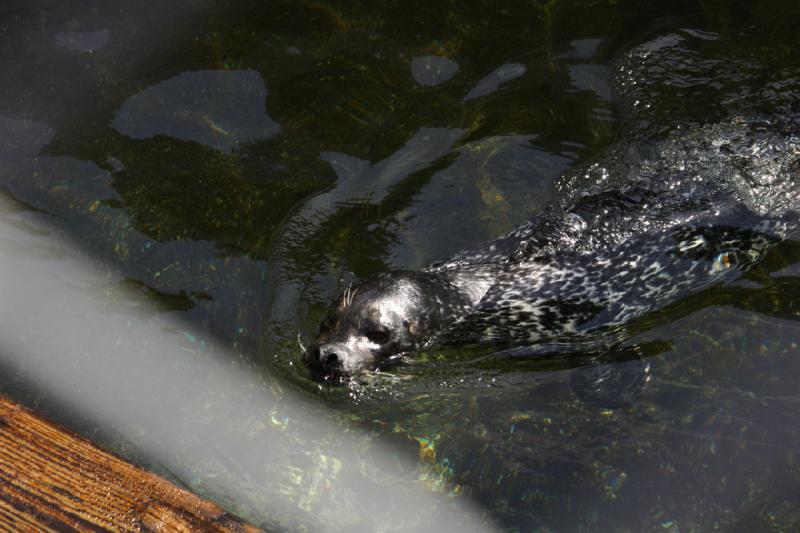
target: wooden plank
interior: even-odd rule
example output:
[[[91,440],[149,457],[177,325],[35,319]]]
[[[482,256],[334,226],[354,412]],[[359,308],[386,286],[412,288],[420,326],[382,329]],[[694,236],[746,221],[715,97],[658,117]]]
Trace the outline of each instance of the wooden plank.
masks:
[[[165,480],[100,449],[86,440],[36,416],[26,409],[0,397],[0,531],[171,531],[255,532],[260,530],[224,511],[221,507],[177,487]]]

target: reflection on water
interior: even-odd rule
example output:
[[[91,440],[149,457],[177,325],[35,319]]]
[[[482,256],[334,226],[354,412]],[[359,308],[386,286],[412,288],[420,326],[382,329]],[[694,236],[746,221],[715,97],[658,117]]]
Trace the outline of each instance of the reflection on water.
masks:
[[[280,126],[263,113],[264,102],[268,92],[259,73],[254,71],[201,71],[184,73],[145,89],[124,102],[111,124],[113,128],[134,139],[147,139],[159,134],[177,139],[193,141],[227,152],[241,144],[251,142],[275,135],[280,131]]]
[[[62,47],[81,52],[92,52],[103,48],[109,43],[110,37],[109,31],[104,30],[89,32],[58,32],[55,36],[56,42]]]
[[[527,69],[524,65],[516,63],[503,65],[479,81],[467,94],[462,101],[464,102],[490,94],[499,89],[504,84],[525,74]]]
[[[6,4],[0,12],[9,29],[0,44],[0,186],[15,201],[2,212],[2,391],[269,527],[352,528],[361,514],[389,529],[435,521],[431,509],[480,503],[478,522],[526,530],[669,531],[795,529],[799,521],[797,346],[798,245],[791,240],[777,247],[740,280],[710,289],[636,322],[622,345],[650,363],[652,379],[626,406],[611,409],[577,397],[570,377],[593,353],[536,360],[469,350],[440,350],[354,389],[319,390],[300,365],[297,335],[312,336],[328,303],[350,279],[390,268],[418,267],[506,231],[554,200],[640,169],[678,126],[713,135],[726,129],[694,127],[799,111],[798,8],[793,2],[568,2],[489,4],[369,4],[236,1],[224,5],[167,1],[128,10],[90,1],[78,8],[47,1]],[[771,191],[773,177],[798,177],[796,164],[762,173],[764,191]],[[363,496],[395,487],[401,495],[363,507]],[[662,159],[681,167],[678,150]],[[698,154],[705,144],[691,137]]]
[[[426,86],[432,86],[441,84],[449,80],[457,74],[459,70],[458,64],[450,59],[443,57],[430,55],[414,58],[411,63],[411,69],[414,79],[418,84]]]
[[[49,156],[41,153],[42,148],[52,141],[55,131],[45,124],[29,120],[17,120],[0,117],[0,136],[10,141],[0,147],[0,155],[4,160],[5,186],[17,190],[17,199],[37,208],[46,208],[52,214],[58,214],[68,217],[77,210],[87,211],[107,202],[121,199],[111,185],[111,174],[91,161],[84,161],[68,156]],[[55,199],[54,206],[48,204]]]
[[[423,265],[448,256],[477,242],[491,239],[508,231],[521,219],[525,219],[532,211],[539,211],[552,197],[551,183],[568,168],[571,158],[545,151],[536,147],[536,135],[499,135],[464,144],[452,164],[434,174],[417,195],[416,201],[398,212],[391,226],[398,239],[391,248],[392,266]],[[473,179],[465,184],[463,175],[472,175]]]

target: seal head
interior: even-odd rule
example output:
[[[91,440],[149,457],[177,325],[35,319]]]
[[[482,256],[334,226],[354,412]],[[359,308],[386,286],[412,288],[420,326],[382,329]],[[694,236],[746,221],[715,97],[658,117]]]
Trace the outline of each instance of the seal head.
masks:
[[[372,277],[347,290],[342,297],[330,310],[322,324],[315,343],[306,351],[305,359],[313,375],[319,379],[339,378],[343,375],[355,375],[366,370],[374,370],[397,362],[408,354],[420,350],[451,322],[471,310],[471,302],[454,286],[437,273],[408,271],[394,271]]]

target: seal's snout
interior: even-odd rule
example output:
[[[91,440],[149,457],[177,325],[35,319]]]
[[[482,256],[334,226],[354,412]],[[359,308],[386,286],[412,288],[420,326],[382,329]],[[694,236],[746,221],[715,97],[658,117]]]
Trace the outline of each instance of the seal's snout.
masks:
[[[316,362],[319,368],[331,371],[339,367],[339,357],[334,348],[326,345],[316,347],[312,355]]]
[[[345,376],[354,376],[365,371],[374,370],[377,365],[377,356],[364,346],[349,346],[341,342],[325,340],[314,344],[305,352],[305,361],[314,379],[337,383]],[[351,340],[351,344],[358,343]]]
[[[305,361],[314,378],[320,380],[329,380],[333,378],[337,378],[342,372],[342,355],[335,345],[323,343],[317,343],[308,348],[305,354]]]

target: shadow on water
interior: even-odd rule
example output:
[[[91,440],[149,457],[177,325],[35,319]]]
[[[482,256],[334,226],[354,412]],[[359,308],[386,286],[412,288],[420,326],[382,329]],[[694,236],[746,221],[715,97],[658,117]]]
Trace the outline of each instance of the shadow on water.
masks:
[[[357,527],[361,495],[399,485],[402,496],[396,505],[381,499],[367,511],[389,529],[420,524],[395,518],[404,508],[479,503],[476,522],[526,530],[615,530],[791,529],[800,522],[797,434],[797,242],[787,241],[734,283],[714,287],[629,325],[618,357],[589,352],[532,360],[465,350],[427,354],[417,362],[348,389],[318,390],[300,364],[297,335],[312,336],[325,308],[349,279],[396,267],[418,267],[501,234],[543,208],[551,199],[576,193],[597,179],[598,160],[613,178],[623,176],[668,130],[797,108],[800,67],[796,59],[798,9],[792,2],[611,2],[557,1],[496,5],[329,2],[164,2],[134,9],[97,3],[7,2],[0,8],[0,66],[7,81],[0,90],[0,186],[16,203],[0,215],[5,237],[3,256],[22,270],[4,272],[4,334],[1,390],[261,524],[278,528]],[[625,365],[631,352],[650,365],[650,382],[624,405],[611,408],[579,399],[569,377],[586,362]],[[53,318],[51,332],[33,327],[43,308]]]

